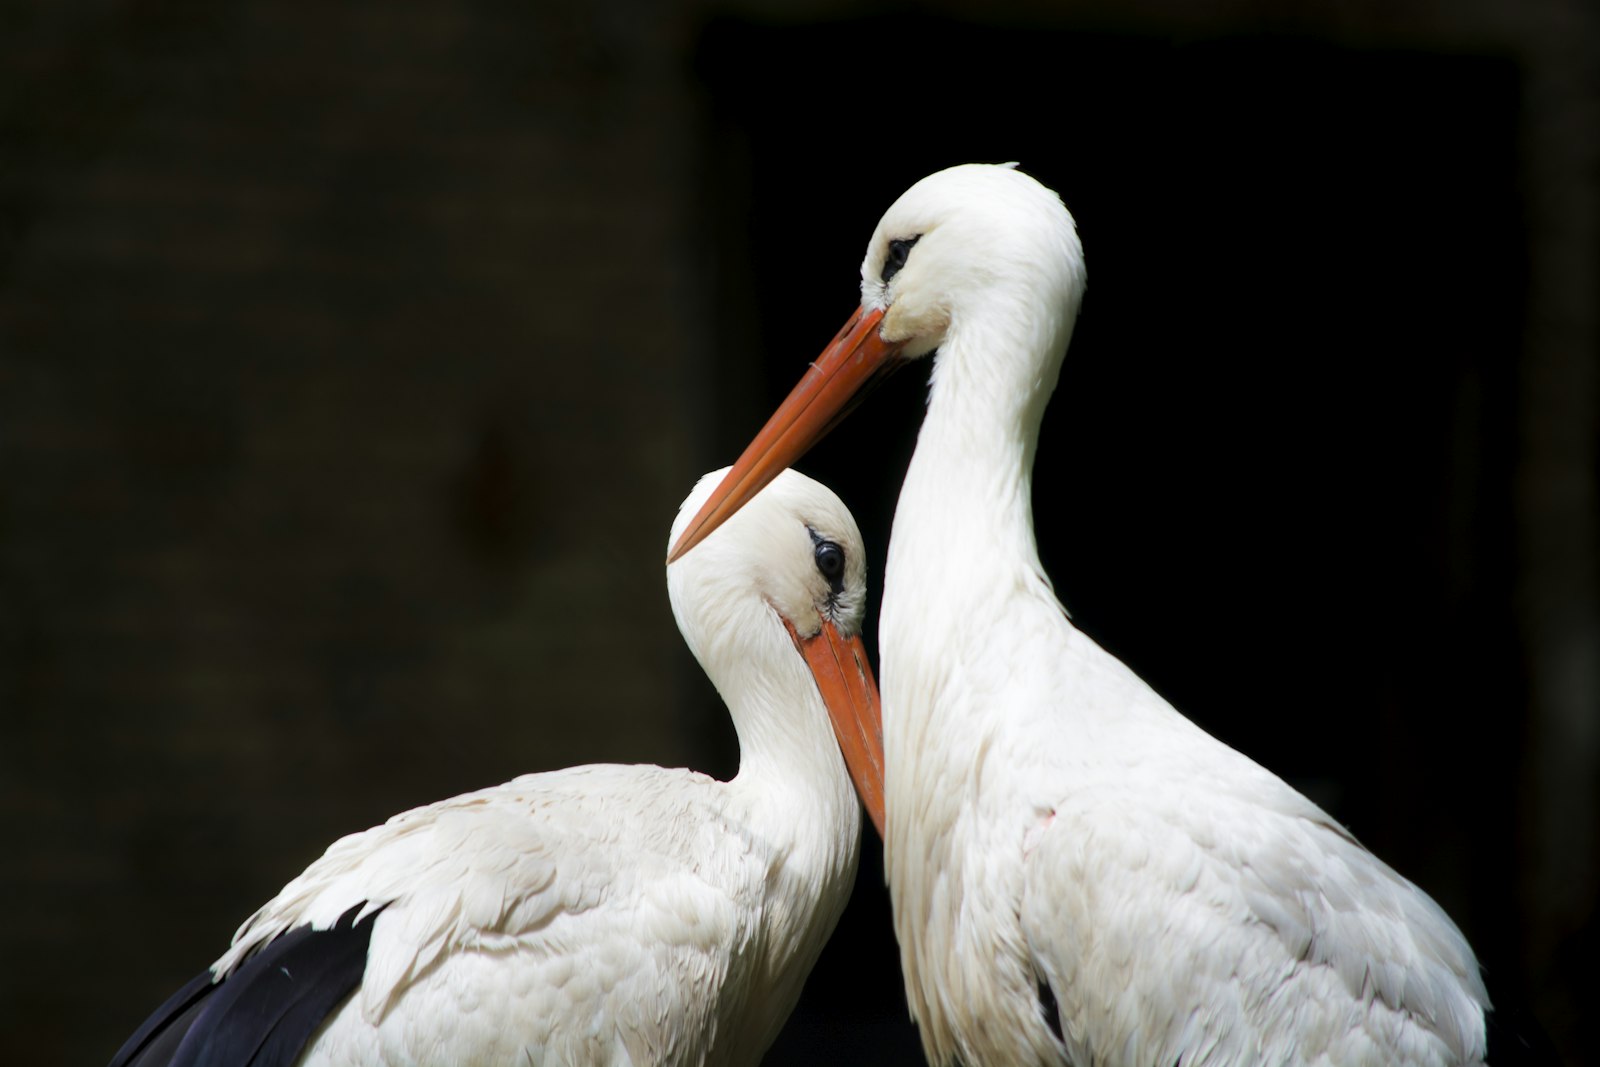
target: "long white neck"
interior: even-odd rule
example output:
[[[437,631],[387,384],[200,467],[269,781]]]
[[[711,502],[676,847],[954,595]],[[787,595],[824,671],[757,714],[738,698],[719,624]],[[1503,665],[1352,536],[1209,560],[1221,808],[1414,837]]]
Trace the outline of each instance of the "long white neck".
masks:
[[[861,810],[816,684],[775,614],[768,609],[760,625],[744,629],[766,631],[755,639],[781,643],[780,655],[732,663],[727,670],[709,671],[727,705],[739,737],[740,769],[724,787],[730,814],[741,820],[749,833],[751,850],[773,863],[763,915],[762,944],[752,987],[758,993],[747,1009],[752,1019],[768,1018],[773,1036],[799,996],[800,986],[842,913],[854,882],[859,852]],[[766,664],[762,672],[738,669],[752,661]]]
[[[935,359],[928,409],[898,502],[888,555],[882,629],[886,676],[892,666],[891,650],[915,632],[953,649],[954,634],[927,632],[931,620],[937,628],[959,629],[974,623],[970,613],[1036,584],[1042,577],[1032,523],[1031,476],[1042,415],[1056,381],[1077,310],[1075,298],[1052,314],[1029,313],[1028,293],[1019,293],[1014,301],[991,303],[985,313],[953,322]],[[939,611],[920,610],[937,598]]]
[[[797,820],[822,823],[827,827],[860,820],[853,789],[817,687],[786,631],[773,619],[774,637],[784,643],[783,653],[768,660],[768,670],[760,673],[735,669],[725,672],[727,678],[713,678],[726,702],[739,739],[740,768],[730,786],[773,809],[773,817],[787,832]]]

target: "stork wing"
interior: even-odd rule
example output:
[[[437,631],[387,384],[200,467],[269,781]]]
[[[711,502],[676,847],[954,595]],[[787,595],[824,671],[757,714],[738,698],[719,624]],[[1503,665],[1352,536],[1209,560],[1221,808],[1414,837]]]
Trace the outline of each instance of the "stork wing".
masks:
[[[381,826],[341,839],[242,925],[229,951],[158,1010],[118,1053],[111,1067],[208,1062],[292,1064],[318,1026],[317,1042],[367,1041],[394,1016],[384,1038],[421,1045],[430,1040],[419,1019],[462,1018],[479,1029],[485,1049],[544,1049],[552,1062],[665,1059],[716,1035],[716,1020],[743,1013],[743,998],[762,995],[743,972],[753,966],[769,857],[719,810],[717,784],[701,774],[650,767],[589,766],[531,776],[400,814]],[[752,1018],[773,1013],[755,1005]]]
[[[1059,1001],[1068,1054],[1075,1062],[1138,1063],[1365,1062],[1362,1049],[1415,1049],[1418,1062],[1479,1063],[1483,1055],[1485,994],[1473,957],[1461,933],[1432,900],[1357,843],[1326,815],[1270,773],[1228,749],[1238,765],[1198,782],[1159,760],[1138,781],[1104,782],[1063,799],[1027,856],[1021,923],[1037,968]]]
[[[216,981],[209,970],[196,977],[162,1005],[113,1057],[110,1067],[194,1067],[205,1064],[234,1064],[255,1067],[284,1067],[297,1061],[312,1033],[361,981],[373,916],[356,923],[354,907],[331,928],[319,931],[303,924],[272,940],[224,981]]]

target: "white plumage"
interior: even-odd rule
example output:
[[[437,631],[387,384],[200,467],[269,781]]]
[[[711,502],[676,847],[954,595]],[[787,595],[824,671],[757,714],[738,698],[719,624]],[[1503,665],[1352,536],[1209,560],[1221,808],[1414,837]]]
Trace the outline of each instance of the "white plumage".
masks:
[[[875,715],[869,674],[853,677],[864,705],[841,709],[827,679],[812,675],[810,644],[830,638],[857,648],[866,574],[859,534],[847,509],[825,488],[793,472],[772,483],[741,524],[706,544],[705,555],[667,568],[673,609],[685,638],[727,702],[742,746],[740,774],[727,783],[687,770],[599,764],[533,775],[400,814],[382,825],[342,839],[245,922],[212,971],[223,983],[284,933],[307,925],[324,931],[352,908],[376,915],[358,987],[312,1034],[299,1063],[352,1065],[409,1064],[754,1064],[774,1040],[850,894],[858,857],[860,812],[829,715]],[[708,475],[685,503],[673,536],[718,479]]]
[[[901,492],[888,556],[881,633],[888,813],[886,859],[909,1003],[935,1063],[1125,1065],[1457,1065],[1483,1062],[1487,999],[1470,946],[1440,908],[1278,777],[1204,733],[1070,623],[1040,565],[1032,530],[1031,477],[1039,424],[1056,380],[1085,285],[1081,251],[1072,219],[1054,193],[1010,167],[961,166],[930,176],[909,189],[879,222],[862,266],[862,308],[758,437],[674,551],[681,552],[817,438],[860,384],[888,362],[936,352],[927,415]]]

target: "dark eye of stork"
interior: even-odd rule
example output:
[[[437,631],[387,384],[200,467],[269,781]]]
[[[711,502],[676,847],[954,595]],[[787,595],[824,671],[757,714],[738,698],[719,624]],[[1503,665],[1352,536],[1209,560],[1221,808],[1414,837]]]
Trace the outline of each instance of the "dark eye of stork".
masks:
[[[843,588],[843,579],[846,561],[844,551],[837,543],[814,536],[814,561],[819,572],[828,582],[831,590],[836,594],[841,593]]]
[[[921,234],[907,239],[899,239],[891,240],[881,276],[882,283],[886,285],[904,266],[910,251],[920,238]]]
[[[836,544],[825,540],[815,548],[815,559],[819,572],[832,583],[842,577],[845,563],[843,550]]]

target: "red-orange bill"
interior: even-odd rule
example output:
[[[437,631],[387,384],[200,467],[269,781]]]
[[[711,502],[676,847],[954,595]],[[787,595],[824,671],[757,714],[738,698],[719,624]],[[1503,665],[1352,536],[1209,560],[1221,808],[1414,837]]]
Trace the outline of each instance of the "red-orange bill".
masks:
[[[885,820],[883,743],[879,695],[860,635],[846,639],[831,622],[824,621],[817,635],[803,639],[785,619],[785,624],[808,665],[827,708],[843,758],[862,803],[882,838]]]
[[[675,561],[730,517],[831,429],[860,390],[890,363],[903,345],[884,341],[878,334],[883,312],[858,309],[764,426],[685,529],[670,552],[667,563]]]

